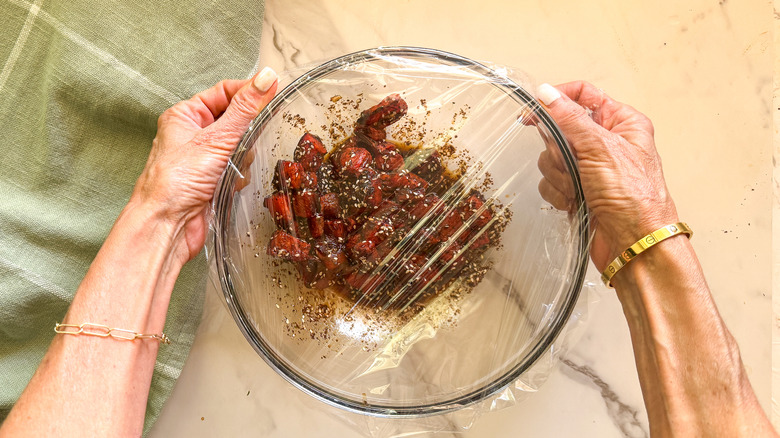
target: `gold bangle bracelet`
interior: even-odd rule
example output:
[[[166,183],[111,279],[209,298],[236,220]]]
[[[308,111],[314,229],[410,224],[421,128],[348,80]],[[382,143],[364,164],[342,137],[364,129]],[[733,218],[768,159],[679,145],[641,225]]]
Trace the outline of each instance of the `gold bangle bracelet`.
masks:
[[[671,237],[681,234],[686,234],[690,239],[694,233],[689,226],[682,221],[677,223],[665,226],[643,237],[624,251],[610,263],[606,269],[602,272],[601,279],[607,287],[612,288],[611,280],[618,271],[635,257],[656,244]]]

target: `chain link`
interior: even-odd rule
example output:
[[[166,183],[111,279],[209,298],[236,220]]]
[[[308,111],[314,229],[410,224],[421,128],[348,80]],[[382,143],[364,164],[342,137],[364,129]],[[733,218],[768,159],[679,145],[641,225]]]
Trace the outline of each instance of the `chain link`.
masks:
[[[170,344],[170,339],[163,333],[159,334],[143,334],[135,332],[131,330],[116,328],[111,328],[105,325],[90,323],[83,323],[79,325],[73,324],[64,324],[56,323],[54,329],[55,333],[62,334],[81,335],[81,334],[99,337],[110,337],[117,340],[123,340],[132,341],[136,339],[153,339],[165,344]]]

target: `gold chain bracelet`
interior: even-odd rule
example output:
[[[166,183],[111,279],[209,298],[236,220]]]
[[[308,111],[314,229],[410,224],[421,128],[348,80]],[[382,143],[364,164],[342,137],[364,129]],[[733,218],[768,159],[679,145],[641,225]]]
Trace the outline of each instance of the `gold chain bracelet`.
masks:
[[[601,278],[606,286],[612,288],[611,281],[612,277],[625,265],[638,255],[661,241],[680,234],[686,234],[690,239],[694,233],[689,226],[682,221],[677,223],[665,226],[643,237],[613,260],[602,273]]]
[[[87,335],[101,337],[110,337],[117,340],[123,340],[132,341],[136,339],[154,339],[165,344],[170,344],[170,339],[163,333],[159,334],[142,334],[129,330],[109,327],[104,325],[91,323],[83,323],[79,325],[73,324],[64,324],[56,323],[54,329],[55,333],[61,334],[80,335],[82,334]]]

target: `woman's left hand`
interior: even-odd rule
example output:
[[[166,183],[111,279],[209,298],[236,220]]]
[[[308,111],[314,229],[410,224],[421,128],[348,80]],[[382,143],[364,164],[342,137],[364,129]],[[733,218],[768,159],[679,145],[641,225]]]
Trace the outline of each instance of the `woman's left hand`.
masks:
[[[130,202],[153,207],[161,219],[172,222],[178,231],[176,254],[183,264],[199,253],[205,242],[208,226],[209,207],[219,179],[226,166],[231,155],[250,123],[274,96],[277,86],[277,74],[269,68],[265,68],[251,80],[226,80],[166,110],[158,119],[158,129],[147,164],[134,189]]]

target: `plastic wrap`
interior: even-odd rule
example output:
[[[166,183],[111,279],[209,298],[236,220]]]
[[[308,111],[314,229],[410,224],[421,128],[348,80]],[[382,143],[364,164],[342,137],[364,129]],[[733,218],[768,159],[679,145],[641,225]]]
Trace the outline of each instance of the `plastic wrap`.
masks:
[[[550,117],[508,68],[484,65],[452,54],[429,49],[399,47],[375,49],[348,55],[304,72],[288,72],[282,79],[282,91],[255,120],[236,151],[220,183],[214,202],[212,260],[227,306],[248,341],[270,366],[295,386],[329,404],[360,414],[369,432],[383,434],[378,418],[413,418],[418,431],[468,427],[477,414],[511,404],[543,383],[565,339],[560,335],[583,315],[576,308],[588,261],[589,225],[575,162],[565,140]],[[539,196],[537,158],[544,149],[552,150],[571,179],[573,209],[567,212],[556,211]],[[456,412],[442,423],[430,416]]]

